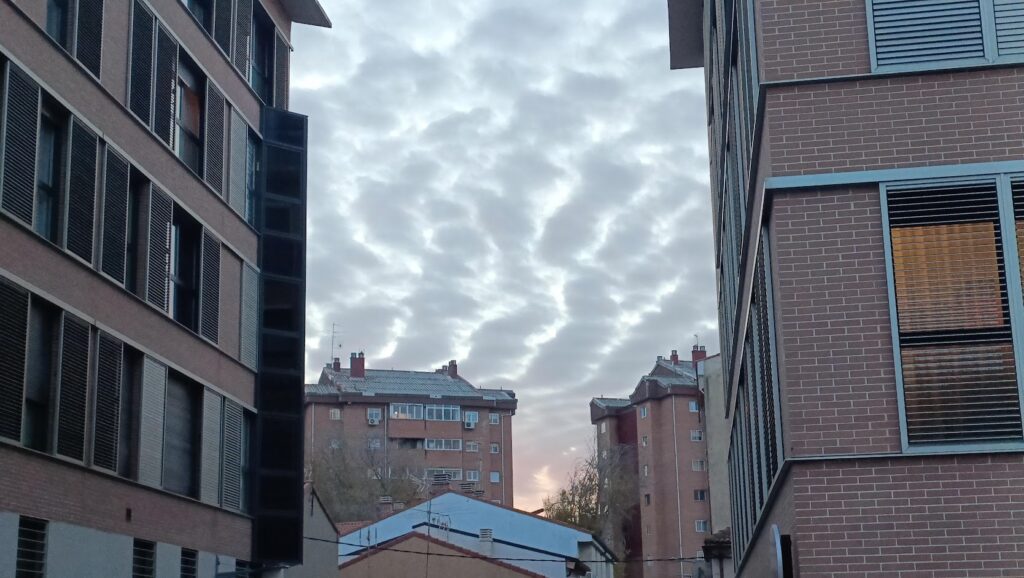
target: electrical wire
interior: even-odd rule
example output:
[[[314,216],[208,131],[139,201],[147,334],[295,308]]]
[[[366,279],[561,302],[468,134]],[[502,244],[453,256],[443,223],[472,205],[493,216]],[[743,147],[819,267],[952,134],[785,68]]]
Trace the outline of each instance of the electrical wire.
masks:
[[[369,546],[307,536],[303,538],[312,541],[362,548],[368,551],[391,551],[391,552],[455,558],[483,559],[490,561],[515,562],[545,562],[566,563],[566,558],[524,558],[502,557],[492,557],[481,555],[451,554],[436,552],[426,552],[402,549],[393,547]],[[693,557],[669,557],[665,558],[656,558],[644,559],[638,558],[614,561],[610,560],[570,560],[587,564],[624,564],[631,563],[696,561],[703,562],[705,558]]]

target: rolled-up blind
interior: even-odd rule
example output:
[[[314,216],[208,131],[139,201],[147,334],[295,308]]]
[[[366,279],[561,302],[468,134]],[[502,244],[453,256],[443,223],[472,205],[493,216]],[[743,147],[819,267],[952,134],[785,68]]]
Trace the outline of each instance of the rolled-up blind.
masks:
[[[230,59],[232,47],[231,43],[233,24],[233,4],[232,0],[214,0],[214,26],[213,37],[216,42],[224,52]]]
[[[997,42],[997,49],[1000,56],[1024,54],[1024,0],[994,0],[994,9],[995,23]]]
[[[131,38],[129,103],[130,110],[149,127],[152,121],[152,97],[154,57],[153,53],[155,20],[152,14],[145,8],[141,2],[135,1],[133,5],[132,27]]]
[[[206,121],[204,166],[205,170],[205,180],[217,193],[223,195],[224,187],[226,111],[225,99],[211,83],[207,83],[205,123]]]
[[[253,7],[252,0],[237,0],[235,6],[234,50],[233,59],[234,64],[244,78],[249,79],[250,42],[252,31],[252,18]]]
[[[0,279],[0,436],[17,441],[21,439],[22,416],[25,373],[29,297],[27,292]]]
[[[200,330],[202,335],[214,342],[218,342],[220,301],[219,289],[220,285],[220,266],[221,244],[209,231],[204,230],[202,244],[201,298],[201,311]]]
[[[242,272],[241,297],[241,314],[240,361],[255,372],[258,363],[259,327],[259,275],[257,271],[247,264],[243,264]]]
[[[6,89],[4,104],[3,135],[3,165],[0,207],[29,227],[33,225],[34,197],[36,182],[36,156],[40,107],[40,90],[38,85],[16,66],[8,62],[6,73]]]
[[[877,66],[926,63],[954,59],[985,58],[985,50],[982,19],[981,0],[870,0],[870,12],[874,34],[874,52]]]
[[[101,72],[101,63],[103,28],[104,0],[78,0],[76,16],[76,35],[75,56],[84,66],[99,79]]]
[[[112,471],[117,471],[119,446],[122,376],[123,344],[118,340],[101,332],[97,340],[95,423],[93,439],[93,461],[95,465]]]
[[[97,179],[98,137],[73,117],[71,121],[69,167],[69,187],[67,201],[65,245],[68,250],[87,262],[92,263],[93,251],[95,208]]]
[[[275,35],[275,42],[274,88],[275,95],[274,98],[274,104],[275,108],[288,109],[290,48],[288,46],[280,35]]]
[[[240,215],[245,216],[246,210],[247,182],[247,165],[248,125],[237,111],[232,108],[230,134],[228,203]]]
[[[240,510],[242,506],[242,470],[243,458],[242,429],[244,425],[243,408],[237,403],[228,399],[224,399],[223,430],[222,483],[222,505],[226,508]]]
[[[204,502],[215,505],[220,503],[222,449],[222,435],[223,397],[205,388],[203,400],[201,457],[200,492],[200,499]]]
[[[165,403],[167,383],[167,367],[147,356],[143,363],[143,369],[140,405],[139,471],[138,482],[154,487],[160,487],[162,480],[163,456],[163,438],[165,415]]]
[[[86,411],[89,374],[90,328],[87,323],[65,312],[63,316],[61,339],[60,372],[57,416],[57,453],[64,456],[80,461],[84,459]]]
[[[152,130],[163,141],[171,147],[174,143],[174,122],[176,111],[178,47],[176,42],[162,25],[157,26],[157,45],[155,65],[154,108]]]
[[[170,251],[171,226],[173,215],[173,201],[157,187],[151,186],[150,190],[148,240],[147,291],[147,301],[165,311],[169,311]]]
[[[105,153],[104,172],[103,220],[101,259],[101,270],[112,278],[123,284],[125,280],[129,190],[130,178],[130,170],[128,162],[108,147]]]
[[[908,440],[910,444],[1021,439],[1022,430],[1016,368],[1011,334],[1005,265],[1000,228],[996,182],[985,180],[924,186],[887,187],[887,197],[898,332]]]

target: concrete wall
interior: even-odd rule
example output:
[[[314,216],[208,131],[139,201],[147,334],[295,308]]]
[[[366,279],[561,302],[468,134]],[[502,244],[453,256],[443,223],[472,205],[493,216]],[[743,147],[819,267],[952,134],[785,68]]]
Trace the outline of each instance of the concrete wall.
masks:
[[[311,539],[305,539],[303,543],[303,561],[302,565],[286,569],[284,573],[285,578],[319,578],[338,575],[338,565],[337,530],[323,509],[318,499],[307,491],[305,496],[303,536]]]
[[[16,554],[18,539],[18,532],[19,516],[13,513],[0,511],[0,576],[14,576],[16,565]]]
[[[132,569],[132,557],[133,539],[129,536],[103,532],[83,527],[57,522],[48,524],[46,554],[46,571],[48,576],[73,576],[83,578],[107,578],[117,576],[130,576]]]
[[[181,547],[169,544],[159,543],[156,546],[156,578],[180,578],[181,574]]]

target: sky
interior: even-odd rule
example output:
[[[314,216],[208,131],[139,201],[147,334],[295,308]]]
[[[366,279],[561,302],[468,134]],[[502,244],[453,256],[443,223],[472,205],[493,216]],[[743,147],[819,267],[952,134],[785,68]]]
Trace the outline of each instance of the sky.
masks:
[[[368,368],[430,370],[456,358],[460,374],[476,386],[513,389],[520,403],[513,422],[515,506],[532,510],[557,489],[574,463],[594,445],[588,402],[594,396],[626,396],[659,356],[677,348],[686,357],[697,336],[712,354],[718,349],[703,72],[669,70],[667,0],[321,0],[335,27],[329,29],[295,26],[291,109],[310,116],[307,344],[307,374],[313,380],[329,358],[364,350]],[[332,327],[336,327],[335,352],[331,352]]]

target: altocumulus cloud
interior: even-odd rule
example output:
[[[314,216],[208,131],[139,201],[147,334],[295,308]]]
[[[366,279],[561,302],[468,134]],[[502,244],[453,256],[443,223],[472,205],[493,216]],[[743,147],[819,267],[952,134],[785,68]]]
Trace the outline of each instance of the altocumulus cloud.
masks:
[[[593,443],[587,403],[593,395],[626,395],[658,355],[672,348],[687,349],[695,335],[717,344],[702,72],[668,70],[666,0],[343,0],[324,3],[336,27],[331,30],[296,27],[292,107],[310,117],[308,375],[313,379],[330,356],[331,324],[339,325],[340,354],[364,349],[372,367],[428,370],[454,357],[460,361],[460,372],[478,386],[515,388],[521,402],[515,425],[516,506],[533,509],[563,479],[571,464]]]

